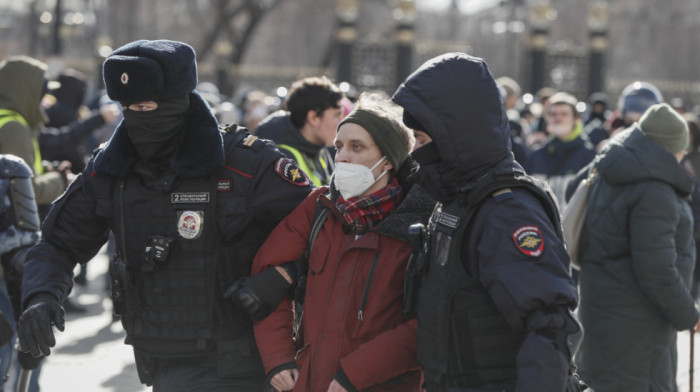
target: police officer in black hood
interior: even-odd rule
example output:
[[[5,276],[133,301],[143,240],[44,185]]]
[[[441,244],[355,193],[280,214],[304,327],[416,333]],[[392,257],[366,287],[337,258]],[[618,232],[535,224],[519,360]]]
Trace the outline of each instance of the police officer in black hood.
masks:
[[[272,229],[311,191],[310,181],[294,163],[282,155],[271,142],[262,140],[235,126],[220,129],[209,107],[194,89],[198,81],[194,49],[183,43],[164,40],[151,41],[141,40],[125,45],[108,56],[104,64],[104,80],[110,98],[121,103],[125,116],[108,143],[102,147],[64,194],[55,203],[44,223],[42,241],[27,253],[22,299],[24,311],[19,320],[19,336],[22,349],[36,356],[48,355],[55,342],[52,327],[64,329],[64,313],[61,303],[71,290],[74,265],[90,261],[106,241],[109,230],[115,233],[118,251],[110,266],[113,304],[127,333],[126,343],[133,346],[140,380],[158,391],[259,391],[265,375],[253,336],[252,320],[223,295],[231,283],[249,274],[253,256]]]
[[[405,295],[416,303],[406,308],[418,318],[418,359],[423,368],[427,392],[543,391],[563,392],[572,372],[571,359],[583,332],[573,312],[578,303],[577,290],[570,276],[570,262],[562,237],[557,206],[547,188],[525,174],[512,155],[507,118],[493,77],[483,60],[460,53],[450,53],[430,60],[409,76],[392,98],[404,109],[404,124],[427,133],[433,141],[412,153],[420,165],[415,179],[439,201],[423,236],[422,250],[412,262],[406,287],[420,287]]]

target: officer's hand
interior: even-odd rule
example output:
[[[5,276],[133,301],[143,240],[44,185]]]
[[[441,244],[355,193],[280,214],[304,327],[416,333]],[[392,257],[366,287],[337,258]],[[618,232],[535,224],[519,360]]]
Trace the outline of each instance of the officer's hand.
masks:
[[[242,279],[230,286],[224,294],[224,298],[229,298],[238,306],[257,321],[261,320],[269,315],[279,304],[282,301],[289,290],[291,285],[275,268],[269,268],[261,273],[253,276]]]
[[[30,353],[21,351],[21,348],[22,347],[18,347],[20,350],[18,350],[17,357],[18,361],[23,369],[32,370],[37,369],[39,365],[44,358],[43,356],[37,357],[36,358]]]
[[[299,373],[297,369],[286,369],[279,372],[273,376],[270,380],[270,385],[274,387],[277,392],[287,391],[291,391],[294,387]]]
[[[343,386],[334,379],[331,383],[327,391],[328,392],[349,392]]]
[[[48,356],[50,353],[50,347],[55,346],[55,338],[53,333],[52,326],[54,325],[62,332],[65,327],[65,311],[53,295],[46,293],[40,293],[30,300],[29,305],[19,318],[18,325],[18,336],[20,341],[20,345],[23,351],[31,353],[33,357]]]

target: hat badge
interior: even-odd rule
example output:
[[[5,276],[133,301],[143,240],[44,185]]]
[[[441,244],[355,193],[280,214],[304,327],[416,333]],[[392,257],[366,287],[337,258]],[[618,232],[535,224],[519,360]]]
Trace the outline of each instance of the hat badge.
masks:
[[[121,83],[125,85],[128,84],[129,79],[129,75],[125,72],[121,75]]]

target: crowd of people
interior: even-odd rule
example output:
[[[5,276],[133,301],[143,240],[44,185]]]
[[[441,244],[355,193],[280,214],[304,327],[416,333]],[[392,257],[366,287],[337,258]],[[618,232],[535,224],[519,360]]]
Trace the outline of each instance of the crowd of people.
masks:
[[[0,62],[0,250],[4,278],[0,283],[0,310],[17,332],[18,350],[8,343],[0,349],[1,374],[33,369],[30,391],[38,392],[42,361],[55,345],[54,329],[63,331],[65,312],[82,312],[69,296],[75,284],[85,285],[87,263],[110,241],[109,286],[115,317],[125,329],[141,382],[158,391],[426,391],[430,392],[553,391],[676,391],[676,332],[699,329],[696,257],[700,236],[700,131],[697,114],[685,113],[676,99],[669,105],[655,86],[642,80],[625,87],[614,107],[605,93],[594,93],[584,103],[569,92],[545,88],[531,96],[507,75],[495,79],[484,60],[462,53],[448,53],[425,62],[391,94],[374,90],[352,95],[325,76],[305,77],[292,83],[282,96],[251,89],[235,105],[211,83],[199,81],[194,49],[182,42],[137,40],[114,51],[103,63],[104,91],[88,92],[85,74],[67,68],[49,80],[45,63],[20,55]],[[590,192],[579,255],[580,271],[572,269],[560,217],[581,180],[589,180]]]

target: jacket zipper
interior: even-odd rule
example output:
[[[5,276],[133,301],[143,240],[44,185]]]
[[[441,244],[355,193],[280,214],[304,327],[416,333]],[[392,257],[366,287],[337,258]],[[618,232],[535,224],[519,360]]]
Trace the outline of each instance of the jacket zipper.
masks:
[[[369,293],[378,261],[381,254],[381,252],[377,252],[374,257],[371,264],[370,269],[366,283],[363,292],[358,313],[358,320],[362,321],[364,320],[363,316],[364,312],[367,302]]]
[[[123,262],[127,262],[126,244],[125,227],[124,204],[124,194],[125,182],[123,178],[120,182],[120,192],[119,196],[120,208],[120,228],[121,248],[122,256],[121,258]]]

